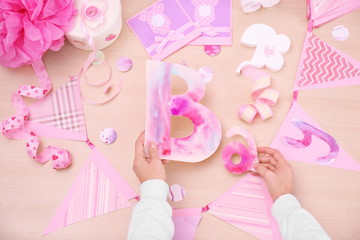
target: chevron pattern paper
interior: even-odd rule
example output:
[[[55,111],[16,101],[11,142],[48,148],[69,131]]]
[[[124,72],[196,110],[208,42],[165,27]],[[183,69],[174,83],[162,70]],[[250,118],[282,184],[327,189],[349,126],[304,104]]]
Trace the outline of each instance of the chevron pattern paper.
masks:
[[[301,107],[297,102],[293,102],[293,103],[289,112],[276,135],[270,147],[280,150],[279,151],[283,154],[285,158],[292,161],[296,161],[319,165],[320,163],[316,160],[320,157],[325,155],[329,153],[329,145],[322,139],[318,137],[310,136],[312,139],[311,145],[307,147],[302,149],[298,149],[290,147],[283,142],[283,137],[289,137],[297,139],[301,139],[303,137],[301,133],[298,128],[293,125],[292,120],[295,118],[300,119],[305,122],[323,131],[323,130]],[[335,161],[327,164],[322,163],[322,166],[344,169],[347,170],[360,172],[360,162],[355,160],[343,149],[339,145],[339,151]]]
[[[113,168],[97,149],[94,149],[89,158],[85,163],[64,201],[42,235],[45,235],[74,223],[107,213],[132,206],[128,200],[138,197],[137,195],[120,175]]]
[[[296,83],[294,90],[317,88],[326,88],[360,84],[360,62],[355,60],[349,56],[326,43],[318,38],[317,36],[308,31],[304,46],[301,59],[298,70]]]
[[[259,177],[254,176],[249,173],[245,176],[225,193],[212,203],[209,206],[209,210],[208,212],[219,218],[248,233],[262,240],[281,240],[278,224],[271,214],[271,207],[273,202],[262,179]]]

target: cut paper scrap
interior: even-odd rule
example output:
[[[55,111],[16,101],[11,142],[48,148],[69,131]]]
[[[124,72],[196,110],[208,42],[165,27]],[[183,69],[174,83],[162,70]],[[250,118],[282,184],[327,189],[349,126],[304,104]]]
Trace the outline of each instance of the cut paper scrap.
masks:
[[[294,88],[294,91],[306,89],[327,88],[345,86],[356,85],[360,84],[360,62],[354,59],[330,45],[324,42],[311,32],[307,32],[301,58],[300,60]]]
[[[94,147],[88,159],[85,163],[79,174],[76,178],[67,195],[43,233],[44,236],[71,224],[104,214],[117,210],[133,206],[129,203],[129,200],[139,197],[130,186],[118,173],[98,150]]]
[[[265,184],[261,178],[250,174],[247,174],[238,182],[225,193],[213,202],[208,205],[208,212],[222,220],[227,222],[240,229],[262,240],[281,240],[278,224],[271,214],[271,207],[273,202],[268,192]]]
[[[283,34],[277,34],[273,28],[268,25],[262,24],[253,24],[248,27],[243,34],[241,40],[241,44],[248,47],[256,47],[254,54],[251,61],[245,61],[240,64],[236,70],[236,74],[240,74],[243,68],[248,67],[260,68],[265,67],[270,71],[279,71],[283,67],[284,61],[282,54],[285,54],[290,48],[291,43],[289,38]]]
[[[253,12],[257,10],[262,6],[266,8],[272,7],[279,3],[281,1],[279,0],[242,0],[240,1],[243,11],[246,13]]]
[[[270,147],[280,150],[286,159],[296,161],[314,164],[318,164],[326,166],[360,172],[360,163],[355,160],[344,150],[339,145],[338,150],[334,140],[332,140],[323,133],[309,134],[304,135],[294,123],[292,119],[299,119],[316,129],[323,130],[298,104],[295,100],[288,114],[273,141]],[[311,139],[312,141],[305,145],[310,145],[307,147],[297,149],[287,143],[283,143],[289,138],[302,140],[305,136],[305,143]],[[327,159],[331,161],[322,161],[320,157],[326,156],[329,152],[331,146],[332,153]],[[320,138],[329,139],[324,141]],[[337,160],[330,160],[335,157]],[[307,125],[305,129],[310,129]],[[327,141],[331,144],[329,145],[326,141]]]
[[[157,143],[160,158],[164,159],[188,162],[198,162],[204,160],[212,155],[217,149],[221,140],[221,125],[214,113],[199,102],[203,97],[205,93],[205,84],[200,74],[194,70],[181,64],[175,64],[148,60],[146,73],[147,79],[147,97],[146,124],[145,143],[146,147],[151,141]],[[190,136],[183,138],[170,138],[170,131],[171,115],[187,117],[193,122],[194,130]],[[185,80],[188,86],[187,92],[181,95],[171,95],[171,89],[170,85],[171,79],[171,75],[177,75]]]
[[[27,139],[26,150],[28,156],[40,163],[44,163],[52,159],[54,169],[61,169],[71,165],[71,158],[69,153],[65,150],[57,148],[53,146],[49,146],[39,154],[37,153],[40,140],[37,133],[44,130],[42,128],[38,129],[30,124],[28,120],[31,114],[31,111],[24,101],[22,96],[40,100],[49,97],[45,97],[52,87],[51,82],[43,62],[40,60],[32,64],[40,85],[40,87],[29,85],[22,85],[12,94],[11,99],[13,106],[15,107],[16,113],[1,123],[1,131],[5,137],[12,139]],[[46,109],[42,109],[43,112]]]
[[[196,27],[194,23],[184,11],[177,1],[171,0],[160,0],[153,4],[149,7],[128,20],[127,22],[152,59],[157,60],[161,60],[165,58],[181,48],[202,34],[200,30]]]
[[[242,70],[242,74],[247,77],[251,78],[253,80],[252,89],[252,97],[255,102],[254,104],[245,104],[241,106],[238,112],[239,118],[249,124],[251,124],[258,113],[263,121],[264,120],[271,117],[273,113],[270,107],[271,105],[275,105],[277,103],[279,92],[273,89],[269,89],[270,85],[270,74],[266,72],[252,68],[248,67]]]
[[[308,16],[309,20],[314,27],[317,27],[327,22],[339,17],[356,10],[360,8],[360,1],[356,0],[344,0],[340,1],[336,0],[307,0],[308,6]]]
[[[174,223],[175,229],[173,240],[193,240],[199,223],[201,219],[202,208],[188,208],[186,209],[173,209],[173,214],[172,219]]]
[[[254,138],[249,131],[244,128],[239,127],[235,127],[228,130],[225,136],[229,138],[235,135],[239,135],[246,139],[248,148],[239,142],[234,141],[227,144],[224,148],[222,152],[222,160],[225,167],[229,172],[236,174],[240,174],[250,170],[254,170],[253,165],[258,162],[257,151],[256,143]],[[238,154],[241,158],[241,162],[236,164],[232,162],[231,158],[234,154]]]
[[[201,36],[190,42],[188,45],[232,45],[232,0],[182,0],[178,2],[192,19],[195,23],[196,27],[202,32]]]

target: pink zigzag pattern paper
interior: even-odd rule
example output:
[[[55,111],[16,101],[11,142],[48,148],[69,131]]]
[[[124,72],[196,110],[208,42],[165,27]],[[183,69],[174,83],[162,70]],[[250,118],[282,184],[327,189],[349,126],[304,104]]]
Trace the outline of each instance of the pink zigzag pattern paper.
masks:
[[[208,212],[242,230],[262,240],[281,240],[278,224],[271,214],[271,207],[273,202],[262,179],[259,177],[247,174],[242,179],[216,200],[208,206],[209,210]]]
[[[302,56],[298,70],[297,78],[294,90],[317,88],[336,87],[350,85],[360,84],[360,63],[349,56],[336,49],[318,38],[317,36],[308,31],[304,45]]]
[[[87,160],[72,186],[65,199],[43,233],[45,235],[74,223],[107,213],[132,206],[128,200],[139,197],[137,195],[124,179],[122,178],[97,149],[94,149]]]
[[[323,131],[323,129],[302,109],[298,103],[294,101],[291,108],[289,112],[273,141],[271,147],[279,150],[283,154],[285,158],[294,161],[296,161],[320,165],[317,161],[318,157],[326,155],[329,151],[329,145],[325,142],[321,140],[317,137],[312,136],[312,141],[311,145],[305,148],[301,149],[293,148],[284,144],[282,139],[285,137],[291,137],[289,138],[299,139],[303,138],[303,136],[299,129],[293,125],[292,120],[295,118],[299,119]],[[325,166],[360,172],[360,163],[356,161],[344,150],[339,146],[339,152],[336,160],[328,164],[320,164]]]
[[[174,209],[172,219],[174,223],[175,229],[173,240],[193,240],[199,223],[201,219],[202,208],[188,208],[186,209]]]

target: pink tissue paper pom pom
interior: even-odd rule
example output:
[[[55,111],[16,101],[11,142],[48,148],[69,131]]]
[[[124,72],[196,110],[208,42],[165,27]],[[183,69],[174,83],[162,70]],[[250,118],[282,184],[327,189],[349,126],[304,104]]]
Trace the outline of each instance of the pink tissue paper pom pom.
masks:
[[[0,0],[0,64],[5,67],[16,68],[25,65],[32,64],[41,58],[48,49],[55,51],[59,51],[64,44],[64,32],[72,29],[73,24],[72,18],[76,13],[76,11],[73,0]]]

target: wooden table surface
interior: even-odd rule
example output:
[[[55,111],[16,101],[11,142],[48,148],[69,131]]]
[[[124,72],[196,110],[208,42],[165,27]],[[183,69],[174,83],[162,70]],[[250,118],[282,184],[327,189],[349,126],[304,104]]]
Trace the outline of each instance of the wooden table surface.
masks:
[[[292,97],[292,89],[307,28],[306,0],[282,0],[277,6],[247,14],[242,13],[239,0],[233,0],[233,46],[222,47],[221,53],[215,57],[206,56],[202,46],[187,46],[164,60],[175,64],[184,61],[195,70],[204,65],[213,69],[214,80],[206,85],[206,93],[202,103],[214,112],[221,122],[224,133],[233,126],[244,127],[253,133],[258,145],[269,145],[281,124],[289,109]],[[25,152],[25,140],[10,140],[2,136],[0,140],[0,239],[8,240],[43,239],[72,239],[125,239],[130,219],[131,208],[117,211],[71,225],[44,237],[40,236],[61,203],[90,152],[89,146],[82,142],[42,138],[42,148],[50,144],[71,151],[73,166],[61,171],[52,170],[52,163],[40,164],[30,159]],[[134,141],[145,126],[145,61],[149,58],[144,49],[125,23],[119,38],[110,46],[103,50],[113,70],[113,81],[116,86],[118,77],[125,77],[122,93],[110,103],[100,106],[95,106],[84,103],[84,111],[89,138],[134,189],[139,193],[139,183],[131,168],[134,154]],[[305,208],[311,212],[333,239],[355,239],[360,237],[360,173],[293,162],[295,172],[295,193]],[[237,110],[243,104],[251,101],[250,92],[251,80],[234,75],[234,70],[241,61],[251,59],[254,49],[240,45],[240,38],[246,27],[255,23],[265,23],[273,27],[277,32],[288,35],[292,44],[289,52],[284,55],[285,64],[282,70],[271,74],[273,88],[280,92],[279,103],[273,107],[274,116],[266,121],[256,120],[250,126],[238,119]],[[338,88],[300,91],[298,102],[354,159],[360,162],[360,85]],[[171,161],[166,167],[168,184],[181,184],[187,190],[185,199],[177,203],[170,203],[174,207],[201,207],[213,201],[239,180],[241,176],[233,175],[224,168],[221,159],[221,150],[231,140],[224,137],[217,152],[204,162],[191,164]],[[356,11],[328,23],[314,30],[317,36],[356,59],[360,59],[360,11]],[[58,52],[47,52],[43,58],[55,90],[70,80],[68,76],[77,74],[89,53],[75,48],[68,43]],[[9,97],[22,84],[38,85],[35,75],[30,65],[17,69],[0,68],[0,119],[3,120],[15,112]],[[205,212],[196,233],[195,239],[255,239],[254,237]],[[153,0],[122,0],[124,21],[155,1]],[[106,127],[117,129],[118,139],[113,145],[104,145],[99,138],[100,130]],[[174,136],[179,137],[191,132],[192,125],[183,119],[174,119],[172,129]],[[123,55],[132,59],[134,64],[130,73],[120,73],[115,66],[116,60]],[[338,25],[345,25],[350,31],[350,37],[342,42],[332,39],[331,30]],[[101,100],[103,88],[93,89],[83,86],[84,94]],[[103,75],[105,68],[90,68],[88,75],[94,81]],[[178,79],[171,84],[174,94],[184,91],[185,82]]]

